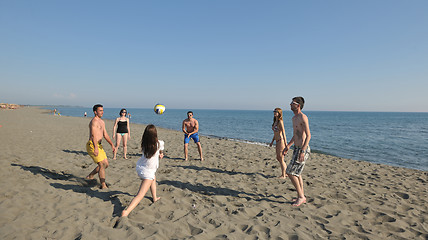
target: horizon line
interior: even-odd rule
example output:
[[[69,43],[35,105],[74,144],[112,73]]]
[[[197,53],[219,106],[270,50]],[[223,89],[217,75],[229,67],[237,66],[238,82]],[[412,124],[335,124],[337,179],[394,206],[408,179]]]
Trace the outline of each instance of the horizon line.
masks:
[[[304,109],[303,112],[342,112],[375,113],[428,113],[428,111],[392,111],[370,110],[322,110]],[[210,110],[231,111],[270,111],[272,110],[262,109],[231,109],[209,108],[205,108],[207,109],[199,108],[169,108],[167,109],[176,110]],[[54,105],[50,104],[44,105],[35,104],[37,105],[29,104],[19,104],[17,105],[27,106],[54,107],[58,107],[79,108],[87,108],[91,109],[92,107],[79,106],[71,105]],[[153,108],[147,107],[126,107],[129,109],[151,109]],[[104,107],[108,109],[115,108],[124,108],[122,107]]]

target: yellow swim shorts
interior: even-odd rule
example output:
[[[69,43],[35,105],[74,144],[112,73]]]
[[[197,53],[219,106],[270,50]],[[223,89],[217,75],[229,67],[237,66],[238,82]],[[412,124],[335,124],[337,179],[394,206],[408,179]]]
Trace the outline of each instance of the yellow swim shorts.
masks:
[[[98,156],[95,156],[94,151],[94,146],[92,141],[90,140],[89,140],[86,145],[86,149],[88,153],[92,158],[95,163],[97,163],[102,161],[105,159],[107,159],[107,157],[102,145],[99,143],[98,142],[98,147],[99,151],[98,152]]]

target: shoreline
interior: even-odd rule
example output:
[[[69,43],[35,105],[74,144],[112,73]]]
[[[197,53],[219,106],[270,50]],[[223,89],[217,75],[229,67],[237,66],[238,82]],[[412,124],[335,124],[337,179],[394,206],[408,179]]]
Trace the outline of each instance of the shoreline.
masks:
[[[268,147],[270,143],[253,141],[243,139],[235,138],[223,137],[219,136],[213,135],[198,134],[201,136],[221,140],[225,140],[234,142],[238,142],[253,145],[258,145]],[[322,151],[321,150],[311,149],[312,154],[313,153],[317,153],[329,156],[336,157],[344,158],[334,154]],[[181,131],[175,129],[163,127],[156,126],[156,128],[161,128],[165,130],[172,131],[174,131],[178,133],[181,133]],[[374,163],[367,160],[357,160],[350,158],[346,158],[347,159],[355,161],[360,161],[367,162],[375,164],[381,164],[379,163]],[[85,119],[91,118],[93,117],[81,117],[65,115],[60,116],[73,117]],[[140,123],[133,122],[130,124],[143,125],[141,126],[146,126],[150,123]],[[43,110],[50,110],[48,109],[47,109],[42,106],[28,106],[30,107],[34,107],[39,108]],[[103,120],[111,121],[115,122],[115,119],[103,118]],[[423,171],[424,170],[418,169],[403,167],[409,169],[419,170]],[[387,165],[389,166],[398,167],[402,167],[402,166]],[[251,110],[241,110],[244,111],[253,111]],[[69,106],[67,107],[73,108],[73,106]],[[150,110],[152,109],[148,108],[146,109]],[[177,110],[181,110],[183,109],[179,109]]]
[[[289,179],[283,180],[275,178],[280,172],[274,148],[200,136],[206,161],[200,162],[195,144],[189,144],[189,162],[183,162],[182,135],[179,131],[158,128],[159,139],[165,140],[165,155],[156,174],[160,201],[152,204],[149,192],[128,218],[118,221],[121,212],[129,203],[137,192],[141,181],[135,172],[135,164],[141,155],[139,143],[145,125],[131,123],[131,139],[128,143],[128,160],[122,159],[122,148],[119,148],[118,159],[113,161],[110,146],[103,141],[110,165],[106,172],[106,180],[110,187],[107,191],[98,189],[99,181],[85,181],[85,177],[95,166],[85,149],[90,118],[61,116],[43,114],[44,109],[29,107],[11,111],[0,111],[0,153],[0,208],[3,214],[0,220],[0,232],[3,239],[77,239],[109,238],[122,239],[187,239],[191,238],[204,239],[226,238],[233,239],[262,238],[282,239],[293,238],[312,239],[317,238],[424,239],[428,237],[426,225],[428,220],[427,199],[428,172],[423,171],[353,160],[313,153],[303,172],[305,191],[308,202],[299,207],[290,206],[296,193]],[[112,128],[113,120],[105,120],[108,133]],[[291,158],[290,153],[285,156],[287,164]]]
[[[367,160],[357,156],[351,157],[353,156],[346,156],[346,154],[335,153],[331,153],[326,151],[315,149],[312,146],[312,152],[327,155],[332,157],[336,157],[348,159],[356,161],[369,162],[367,163],[386,165],[394,167],[402,167],[408,169],[418,170],[423,171],[428,171],[428,169],[423,169],[423,166],[403,166],[398,163],[392,162],[378,161],[375,159]],[[240,142],[254,145],[267,146],[270,144],[267,142],[254,141],[243,139],[218,136],[211,134],[200,134],[198,135],[216,139],[227,140],[235,142]],[[181,131],[174,128],[160,127],[166,130],[177,131],[175,132],[181,133]],[[43,109],[48,110],[52,110],[49,108],[45,108],[45,106],[33,106]],[[146,125],[149,123],[139,123],[131,121],[132,124],[137,124]],[[86,118],[82,116],[77,116],[63,115],[64,116],[82,118]],[[102,118],[105,120],[114,121],[116,118],[111,119],[109,118]],[[241,110],[244,111],[253,111],[251,110]],[[148,108],[144,110],[153,110]],[[76,108],[71,106],[68,108]],[[333,112],[331,111],[325,111],[328,112]],[[107,109],[112,109],[111,107]],[[182,110],[181,108],[177,110]],[[378,112],[381,113],[383,112]],[[390,112],[393,113],[395,112]]]

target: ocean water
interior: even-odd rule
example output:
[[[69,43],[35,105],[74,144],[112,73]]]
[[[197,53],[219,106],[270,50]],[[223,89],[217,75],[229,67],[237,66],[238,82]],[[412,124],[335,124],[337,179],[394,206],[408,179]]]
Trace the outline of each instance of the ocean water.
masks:
[[[428,113],[401,113],[379,112],[339,112],[317,111],[303,111],[308,117],[312,137],[310,143],[312,151],[351,159],[371,162],[422,170],[428,171]],[[273,136],[271,128],[273,117],[273,111],[243,110],[192,110],[200,125],[200,135],[224,138],[256,144],[269,144]],[[179,109],[167,109],[163,115],[156,115],[152,109],[145,109],[129,108],[128,111],[131,115],[131,122],[145,124],[153,124],[159,127],[181,131],[181,123],[187,116],[187,110]],[[88,118],[93,116],[92,108],[66,107],[55,107],[63,115],[81,117],[87,112]],[[293,113],[287,108],[284,112],[284,123],[286,131],[287,140],[291,140],[292,134],[291,120]],[[114,119],[119,116],[120,108],[104,108],[104,119]]]

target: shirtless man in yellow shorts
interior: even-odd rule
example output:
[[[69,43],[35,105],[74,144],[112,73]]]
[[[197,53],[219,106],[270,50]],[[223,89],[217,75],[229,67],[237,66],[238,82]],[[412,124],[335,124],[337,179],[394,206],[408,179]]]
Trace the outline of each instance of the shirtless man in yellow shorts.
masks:
[[[105,170],[109,165],[107,157],[102,145],[101,146],[101,142],[104,137],[111,146],[114,154],[115,148],[105,128],[105,122],[101,118],[103,115],[103,106],[100,104],[98,104],[93,106],[94,116],[89,125],[89,139],[86,145],[86,149],[88,153],[92,158],[94,162],[99,165],[85,178],[88,179],[94,179],[95,173],[99,175],[101,185],[101,189],[107,188],[105,180]]]

